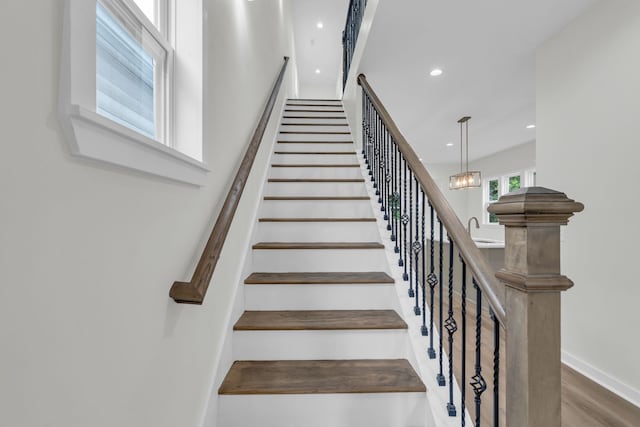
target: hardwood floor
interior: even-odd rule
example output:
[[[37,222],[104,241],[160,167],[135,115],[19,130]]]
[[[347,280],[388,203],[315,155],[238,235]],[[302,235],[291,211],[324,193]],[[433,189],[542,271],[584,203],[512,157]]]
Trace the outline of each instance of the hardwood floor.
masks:
[[[640,409],[567,366],[563,364],[561,373],[562,391],[562,427],[640,427]],[[487,311],[483,310],[482,321],[481,364],[483,376],[487,384],[487,390],[482,394],[481,413],[482,425],[493,425],[493,323]],[[467,356],[466,365],[466,404],[472,419],[475,419],[475,407],[473,390],[469,384],[469,378],[474,374],[475,354],[475,305],[467,301],[467,338],[465,344]],[[505,352],[504,329],[500,329],[500,426],[506,426],[504,410],[505,404]],[[454,336],[454,355],[461,355],[462,334],[461,297],[455,293],[453,306],[458,329]],[[454,359],[454,373],[459,385],[462,375],[462,361]],[[434,308],[434,324],[438,325],[439,320],[438,301],[436,297]],[[448,316],[448,295],[443,302],[443,317],[445,321]],[[446,353],[448,344],[446,329],[443,335],[443,343]],[[460,402],[456,401],[456,408],[460,411]],[[449,368],[445,366],[443,370],[446,376]],[[438,348],[437,340],[433,347]]]

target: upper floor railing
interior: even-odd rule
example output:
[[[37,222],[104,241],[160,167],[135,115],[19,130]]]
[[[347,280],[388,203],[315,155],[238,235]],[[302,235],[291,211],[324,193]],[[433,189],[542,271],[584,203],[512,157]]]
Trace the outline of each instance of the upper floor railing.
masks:
[[[343,49],[343,88],[345,87],[354,53],[360,28],[367,2],[367,0],[350,0],[345,28],[342,35]]]
[[[218,260],[222,251],[226,238],[252,167],[283,82],[289,58],[285,58],[262,114],[234,179],[225,200],[212,231],[191,279],[189,282],[176,281],[171,288],[170,295],[177,303],[202,304],[208,288]]]
[[[496,273],[473,241],[443,194],[396,125],[363,74],[357,79],[362,89],[363,155],[398,259],[416,315],[422,317],[422,334],[429,337],[426,355],[435,362],[437,385],[448,388],[446,411],[450,417],[460,417],[462,427],[469,421],[474,425],[546,427],[560,427],[560,292],[572,287],[572,282],[560,273],[560,225],[567,225],[569,217],[583,209],[582,204],[570,200],[562,193],[538,187],[527,188],[507,194],[489,208],[505,227],[505,267]],[[490,345],[483,344],[483,334],[489,334]],[[467,396],[472,395],[474,404],[468,405]],[[501,393],[502,384],[506,384],[506,393]]]

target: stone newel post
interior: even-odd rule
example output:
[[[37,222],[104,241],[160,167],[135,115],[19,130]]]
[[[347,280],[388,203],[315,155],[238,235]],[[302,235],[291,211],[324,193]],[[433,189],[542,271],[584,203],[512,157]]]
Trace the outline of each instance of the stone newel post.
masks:
[[[576,212],[583,211],[583,205],[570,199],[563,193],[540,187],[530,187],[507,194],[489,207],[489,212],[496,214],[501,225],[505,225],[505,267],[496,274],[497,278],[506,285],[505,309],[506,313],[506,367],[506,425],[512,427],[561,427],[560,293],[573,286],[572,280],[560,274],[560,226],[568,224],[568,219]]]

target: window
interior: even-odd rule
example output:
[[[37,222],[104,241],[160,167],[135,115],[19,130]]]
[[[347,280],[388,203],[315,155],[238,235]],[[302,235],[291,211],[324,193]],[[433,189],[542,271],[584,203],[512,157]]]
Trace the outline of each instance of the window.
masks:
[[[488,212],[489,205],[499,200],[500,196],[527,186],[535,186],[535,170],[529,170],[521,172],[517,172],[487,179],[484,181],[483,200],[483,207],[484,217],[483,222],[486,224],[498,224],[498,219],[496,215]]]
[[[60,105],[64,131],[73,155],[101,161],[196,185],[203,184],[209,171],[203,161],[203,98],[204,52],[203,48],[204,18],[203,0],[178,1],[172,0],[66,0]]]

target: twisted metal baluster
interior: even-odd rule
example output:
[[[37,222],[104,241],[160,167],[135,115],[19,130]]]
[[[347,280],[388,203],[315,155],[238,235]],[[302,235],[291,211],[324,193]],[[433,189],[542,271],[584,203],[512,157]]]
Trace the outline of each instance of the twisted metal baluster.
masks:
[[[428,335],[428,330],[426,324],[426,255],[424,252],[421,257],[421,273],[422,301],[422,320],[421,333],[424,337]],[[423,250],[426,246],[425,231],[425,217],[426,199],[425,194],[423,189],[421,188],[422,201],[421,230],[421,243]]]
[[[449,384],[449,401],[447,404],[447,409],[449,416],[456,416],[456,408],[453,399],[453,336],[457,329],[457,325],[454,317],[453,304],[453,296],[454,248],[454,242],[450,235],[448,235],[449,245],[449,270],[448,293],[448,316],[445,324],[448,334],[448,340]]]
[[[490,312],[492,320],[494,324],[494,344],[493,367],[493,409],[494,427],[499,427],[499,373],[500,351],[500,324],[492,309]]]
[[[364,132],[365,126],[365,121],[366,103],[366,99],[364,95],[364,89],[363,92],[363,96],[361,97],[362,105],[362,126],[363,130],[362,147],[362,153],[361,153],[366,162],[366,154],[365,149],[364,138],[365,130]]]
[[[379,140],[378,136],[379,126],[379,116],[377,110],[373,106],[374,119],[373,128],[374,126],[373,133],[374,155],[372,160],[373,182],[373,187],[375,190],[375,196],[380,194],[378,186],[379,184],[379,165],[378,167],[380,153],[379,146]]]
[[[386,183],[384,189],[385,199],[386,208],[384,214],[384,218],[387,222],[387,231],[391,231],[391,162],[391,135],[389,135],[389,131],[385,125],[384,132],[384,170]]]
[[[446,386],[446,381],[443,372],[443,294],[443,238],[444,240],[443,231],[443,225],[438,217],[439,227],[439,275],[438,279],[439,285],[439,353],[439,372],[437,376],[437,379],[439,386]]]
[[[408,256],[409,265],[408,272],[412,276],[408,277],[410,285],[408,292],[409,297],[414,297],[413,282],[413,276],[412,274],[414,266],[413,263],[412,249],[413,245],[413,224],[412,220],[413,214],[413,171],[409,167],[409,174],[407,178],[409,183],[409,216],[408,220],[409,230],[408,239],[409,251],[409,258]]]
[[[395,253],[400,254],[399,242],[401,238],[401,229],[400,225],[401,217],[401,188],[399,167],[400,163],[400,155],[399,150],[397,146],[393,140],[394,144],[394,172],[395,182],[394,186],[395,190],[395,197],[396,209],[397,213],[394,215],[395,223],[395,234],[396,238],[395,242],[394,251]]]
[[[466,273],[466,264],[461,255],[460,260],[462,265],[462,269],[461,273],[462,277],[461,288],[461,317],[462,323],[461,327],[462,331],[462,353],[461,357],[462,365],[461,380],[460,378],[461,386],[461,427],[465,427],[466,421],[466,417],[465,412],[466,408],[466,404],[465,400],[466,396],[466,300],[467,296]]]
[[[415,239],[413,243],[414,254],[415,260],[414,259],[415,281],[414,285],[415,291],[415,298],[414,315],[420,315],[421,311],[419,305],[419,278],[418,263],[419,255],[422,249],[422,245],[419,239],[419,192],[418,194],[419,186],[418,181],[416,176],[414,173],[415,189],[416,187],[415,196],[415,203],[416,207],[415,214]]]
[[[399,211],[398,208],[399,194],[397,190],[397,159],[395,146],[395,142],[390,134],[390,150],[392,175],[392,182],[391,187],[392,187],[391,222],[391,241],[394,242],[394,252],[398,253],[399,251],[397,243],[397,224],[398,220],[397,216]]]
[[[472,378],[471,385],[475,395],[475,427],[480,427],[481,423],[481,396],[487,388],[485,380],[482,375],[481,362],[481,333],[482,321],[481,317],[482,313],[482,293],[474,277],[473,280],[473,285],[476,292],[476,306],[475,357],[475,374]]]
[[[429,201],[430,215],[430,272],[427,278],[430,289],[430,324],[429,328],[431,332],[430,335],[430,344],[428,350],[428,355],[430,359],[435,359],[436,357],[433,340],[434,336],[433,332],[434,324],[434,288],[438,283],[438,279],[434,272],[435,271],[434,260],[434,240],[435,236],[434,229],[435,225],[434,220],[434,208]]]
[[[402,265],[404,266],[403,280],[407,281],[408,279],[406,260],[407,260],[407,225],[409,221],[409,217],[407,213],[407,169],[408,169],[406,161],[403,156],[404,169],[403,172],[403,188],[404,186],[403,198],[404,200],[403,207],[404,205],[402,218],[403,230],[403,234],[402,248],[404,263],[401,258]]]
[[[383,166],[383,153],[382,130],[383,125],[381,117],[377,114],[378,120],[377,136],[378,142],[378,147],[377,172],[377,178],[376,180],[377,184],[377,188],[376,195],[378,195],[378,203],[381,204],[383,203],[383,196],[384,180],[382,168]]]

